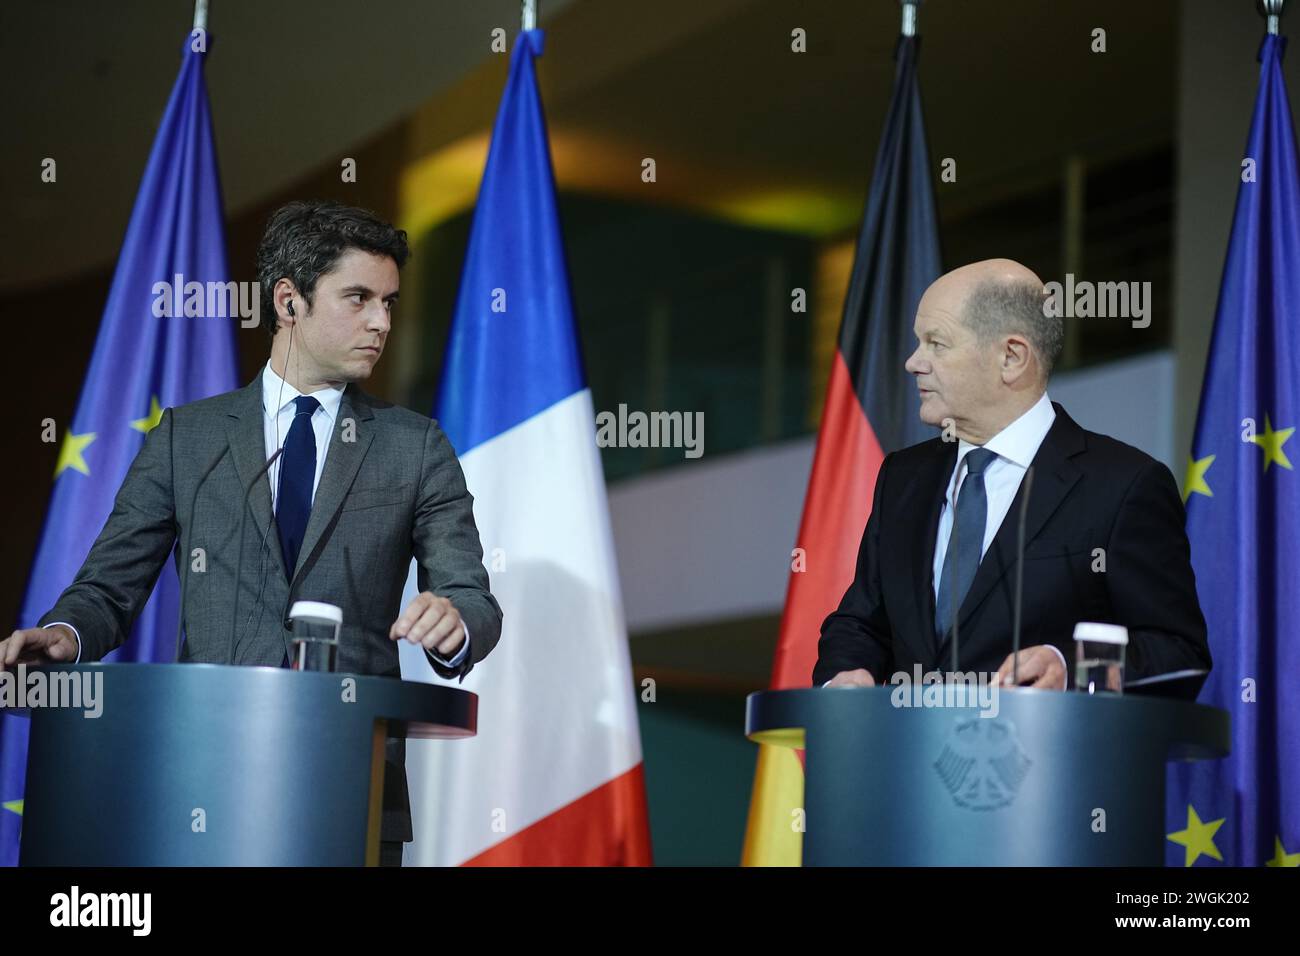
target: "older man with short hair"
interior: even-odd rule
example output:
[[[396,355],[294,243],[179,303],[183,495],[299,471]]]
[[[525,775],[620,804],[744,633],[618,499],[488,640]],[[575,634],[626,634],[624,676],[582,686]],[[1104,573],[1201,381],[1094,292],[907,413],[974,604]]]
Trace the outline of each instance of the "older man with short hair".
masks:
[[[813,680],[816,686],[871,686],[887,682],[894,672],[950,670],[955,642],[958,671],[995,672],[1005,684],[1017,669],[1019,684],[1047,690],[1070,687],[1073,625],[1083,620],[1124,625],[1129,632],[1128,679],[1211,667],[1204,617],[1199,608],[1181,499],[1169,469],[1138,449],[1080,427],[1045,391],[1063,342],[1062,318],[1049,314],[1043,282],[1020,263],[997,258],[961,267],[933,282],[919,303],[913,329],[919,344],[905,364],[919,388],[921,420],[944,429],[939,437],[888,455],[880,468],[853,582],[822,628]],[[1034,468],[1025,520],[1022,644],[1018,668],[1013,668],[1014,567],[1025,474]]]

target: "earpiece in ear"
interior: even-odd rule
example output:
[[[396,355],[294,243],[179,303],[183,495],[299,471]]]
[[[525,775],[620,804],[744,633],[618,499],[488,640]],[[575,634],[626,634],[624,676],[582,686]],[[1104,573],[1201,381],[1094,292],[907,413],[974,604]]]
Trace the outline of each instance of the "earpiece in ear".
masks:
[[[295,317],[295,312],[292,300],[289,300],[287,304],[287,312],[290,317]]]

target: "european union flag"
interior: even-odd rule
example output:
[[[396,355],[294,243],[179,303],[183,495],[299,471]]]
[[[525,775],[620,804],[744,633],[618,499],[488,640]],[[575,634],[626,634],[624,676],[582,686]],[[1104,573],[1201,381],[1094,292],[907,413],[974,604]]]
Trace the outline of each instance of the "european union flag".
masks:
[[[1189,535],[1200,600],[1207,621],[1214,666],[1200,701],[1229,710],[1232,722],[1232,752],[1226,759],[1173,766],[1169,774],[1167,863],[1180,867],[1213,861],[1239,866],[1300,866],[1300,536],[1300,477],[1290,456],[1300,459],[1300,440],[1292,440],[1300,420],[1300,331],[1295,312],[1300,300],[1300,184],[1295,133],[1282,71],[1285,39],[1270,34],[1262,45],[1260,83],[1246,152],[1184,493]]]
[[[115,495],[147,432],[159,422],[163,409],[234,389],[238,381],[233,321],[215,317],[156,317],[160,283],[225,283],[228,278],[221,195],[203,70],[207,35],[188,36],[181,69],[157,133],[126,233],[88,371],[72,422],[61,431],[52,497],[22,606],[19,627],[33,627],[72,580],[112,509]],[[17,865],[29,726],[25,716],[0,715],[0,865]],[[120,661],[168,661],[174,658],[178,600],[177,577],[165,571],[136,623],[130,639],[108,658]]]

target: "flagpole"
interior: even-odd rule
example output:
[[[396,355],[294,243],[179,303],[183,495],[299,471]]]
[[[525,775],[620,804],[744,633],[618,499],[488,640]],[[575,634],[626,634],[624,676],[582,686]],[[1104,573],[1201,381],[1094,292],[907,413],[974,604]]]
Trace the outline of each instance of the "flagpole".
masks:
[[[194,10],[193,30],[206,30],[208,9],[208,0],[196,0]]]
[[[521,4],[522,14],[522,30],[529,31],[536,28],[537,8],[537,0],[522,0]]]
[[[1261,16],[1265,17],[1267,33],[1271,35],[1279,35],[1280,19],[1286,0],[1256,0],[1257,9]]]
[[[905,37],[915,37],[917,29],[917,20],[918,8],[923,0],[900,0],[902,12],[901,34]]]

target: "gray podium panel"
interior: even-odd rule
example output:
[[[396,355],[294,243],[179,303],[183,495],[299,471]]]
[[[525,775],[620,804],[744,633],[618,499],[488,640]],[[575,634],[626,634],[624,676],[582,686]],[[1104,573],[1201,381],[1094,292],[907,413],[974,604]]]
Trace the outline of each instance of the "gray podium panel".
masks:
[[[754,742],[806,749],[803,865],[1087,866],[1164,865],[1166,760],[1216,759],[1230,752],[1229,715],[1221,710],[1189,702],[1149,698],[1016,689],[999,692],[997,716],[981,716],[979,707],[895,706],[893,687],[784,690],[751,694],[747,700],[746,733]]]
[[[47,673],[71,672],[84,680],[102,674],[102,715],[88,719],[79,708],[32,708],[20,863],[24,865],[112,866],[117,865],[359,865],[377,860],[385,737],[455,738],[476,733],[477,695],[455,688],[382,677],[205,664],[94,664],[45,667]]]

